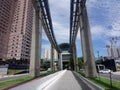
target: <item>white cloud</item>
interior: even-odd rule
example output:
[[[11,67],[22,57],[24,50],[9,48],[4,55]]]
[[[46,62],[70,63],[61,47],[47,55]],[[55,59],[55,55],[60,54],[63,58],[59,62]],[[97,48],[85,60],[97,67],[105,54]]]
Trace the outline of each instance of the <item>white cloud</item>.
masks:
[[[69,15],[70,11],[70,0],[58,0],[60,1],[56,0],[49,0],[51,15],[52,16],[51,19],[52,17],[53,28],[56,39],[59,45],[59,43],[61,43],[65,42],[69,42],[69,33],[70,35],[69,30],[69,19],[70,13]]]
[[[58,22],[53,22],[54,27],[54,31],[57,42],[60,43],[68,42],[69,38],[69,33],[70,35],[68,28],[69,27],[66,27],[60,23]]]
[[[92,37],[94,41],[99,40],[104,44],[109,44],[109,37],[116,37],[114,36],[120,37],[120,11],[119,13],[120,7],[120,0],[87,0],[87,5],[89,17],[91,30],[92,33]],[[58,43],[69,42],[69,37],[70,33],[69,29],[70,19],[70,0],[48,0],[49,2],[51,15],[53,26],[54,33],[57,41]],[[79,43],[78,45],[80,45],[80,42],[78,40],[80,40],[80,34],[78,31],[77,42]],[[44,33],[43,39],[47,41],[47,39]],[[47,47],[49,46],[46,42],[43,47]],[[80,46],[76,46],[78,47]]]
[[[104,44],[110,44],[109,40],[113,37],[120,37],[120,11],[119,13],[120,7],[120,0],[113,0],[115,1],[111,0],[87,0],[87,4],[89,17],[91,28],[91,29],[93,40],[100,40],[100,42],[104,42]]]
[[[105,35],[106,31],[105,30],[102,26],[98,25],[94,26],[91,27],[91,32],[94,40],[95,39],[103,39],[103,35]]]

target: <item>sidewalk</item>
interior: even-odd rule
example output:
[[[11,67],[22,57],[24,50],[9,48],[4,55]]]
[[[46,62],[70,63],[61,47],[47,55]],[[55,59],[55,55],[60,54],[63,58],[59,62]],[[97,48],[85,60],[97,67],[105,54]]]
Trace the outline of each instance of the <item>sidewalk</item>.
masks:
[[[98,89],[96,85],[96,88],[95,85],[94,85],[90,82],[86,81],[88,80],[83,79],[83,77],[78,77],[80,76],[75,73],[71,71],[67,70],[63,70],[55,73],[42,78],[39,78],[24,84],[8,89],[11,90],[104,90],[102,89]]]
[[[59,78],[59,79],[52,83],[43,90],[82,90],[82,88],[79,84],[71,71],[66,71],[63,76]],[[87,89],[85,90],[89,90],[91,89]]]
[[[10,89],[8,90],[44,90],[44,88],[50,84],[52,82],[53,82],[63,75],[65,71],[60,71],[55,73],[42,78],[39,78],[24,84],[18,86]]]

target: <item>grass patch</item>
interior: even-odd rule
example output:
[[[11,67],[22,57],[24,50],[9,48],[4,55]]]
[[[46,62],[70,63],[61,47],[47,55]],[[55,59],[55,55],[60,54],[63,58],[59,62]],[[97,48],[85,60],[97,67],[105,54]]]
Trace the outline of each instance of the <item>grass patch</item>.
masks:
[[[84,77],[85,77],[85,73],[83,72],[77,72]]]
[[[0,83],[0,89],[2,89],[15,85],[28,81],[33,79],[33,77],[31,77],[27,76],[27,77],[15,79],[13,80],[7,81]]]
[[[40,77],[43,77],[54,73],[56,72],[48,72],[40,74],[39,78]]]
[[[8,73],[7,74],[9,75],[13,75],[17,73],[19,73],[24,71],[26,70],[18,70],[8,69]]]
[[[112,79],[112,86],[111,88],[110,81],[110,80],[106,78],[102,77],[99,78],[101,79],[97,78],[86,78],[98,85],[106,90],[120,90],[120,82],[114,81]],[[86,75],[82,72],[79,72],[80,75],[84,76]]]
[[[15,85],[20,84],[24,82],[30,81],[34,79],[36,79],[34,77],[26,76],[27,77],[15,79],[3,82],[0,83],[0,90],[5,88],[10,87]],[[53,73],[55,72],[48,72],[40,74],[40,76],[36,77],[37,78],[44,77]]]
[[[111,88],[110,81],[110,80],[102,77],[101,76],[99,81],[99,78],[87,78],[92,81],[98,85],[102,87],[106,90],[120,90],[120,82],[114,81],[112,79],[112,86]]]

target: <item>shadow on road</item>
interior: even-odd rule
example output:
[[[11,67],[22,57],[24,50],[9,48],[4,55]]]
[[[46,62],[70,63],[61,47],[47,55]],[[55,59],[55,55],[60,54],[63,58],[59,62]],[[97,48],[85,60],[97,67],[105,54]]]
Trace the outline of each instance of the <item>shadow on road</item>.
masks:
[[[84,81],[80,79],[79,76],[78,76],[73,72],[72,72],[76,80],[79,84],[81,86],[82,90],[92,90],[88,85],[83,82]]]

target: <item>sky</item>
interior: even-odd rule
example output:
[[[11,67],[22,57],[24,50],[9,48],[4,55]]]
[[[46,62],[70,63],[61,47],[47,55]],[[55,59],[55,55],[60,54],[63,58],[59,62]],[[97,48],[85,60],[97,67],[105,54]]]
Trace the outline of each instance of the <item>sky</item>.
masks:
[[[106,45],[110,45],[110,41],[113,37],[117,37],[117,46],[120,47],[120,11],[120,0],[86,0],[86,3],[88,14],[90,26],[92,36],[92,40],[95,57],[97,57],[97,51],[99,51],[99,55],[101,56],[105,56],[109,55],[107,53]],[[69,43],[70,27],[70,0],[48,0],[49,2],[50,9],[51,15],[51,17],[53,25],[54,34],[56,38],[56,40],[58,44],[63,43]],[[46,35],[43,29],[42,40],[42,56],[43,58],[44,51],[46,48],[50,48],[50,43],[46,36]],[[80,37],[80,33],[79,31],[76,39],[77,51],[77,55],[78,57],[82,56],[81,43]],[[78,30],[80,31],[80,29]]]

